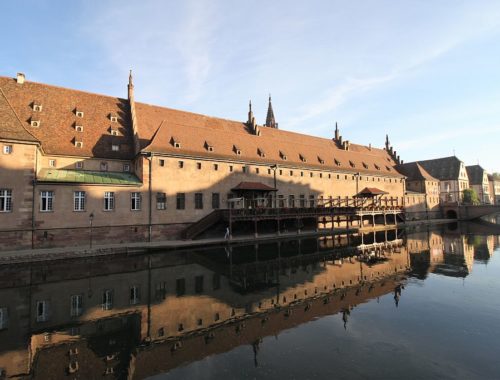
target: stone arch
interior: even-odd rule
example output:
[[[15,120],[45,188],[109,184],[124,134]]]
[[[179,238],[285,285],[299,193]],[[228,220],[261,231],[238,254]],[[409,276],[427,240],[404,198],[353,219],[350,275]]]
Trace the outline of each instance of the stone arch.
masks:
[[[446,213],[446,218],[449,219],[457,219],[458,216],[456,211],[454,210],[448,210]]]

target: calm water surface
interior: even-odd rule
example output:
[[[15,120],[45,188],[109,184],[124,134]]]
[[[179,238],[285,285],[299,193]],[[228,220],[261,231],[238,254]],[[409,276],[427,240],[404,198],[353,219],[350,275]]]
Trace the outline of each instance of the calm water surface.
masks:
[[[364,246],[360,246],[360,236],[341,236],[238,247],[151,255],[20,264],[0,267],[0,308],[4,314],[0,338],[0,367],[7,376],[42,379],[141,378],[160,379],[326,379],[500,379],[500,238],[489,231],[466,225],[409,232],[391,231],[363,237]]]

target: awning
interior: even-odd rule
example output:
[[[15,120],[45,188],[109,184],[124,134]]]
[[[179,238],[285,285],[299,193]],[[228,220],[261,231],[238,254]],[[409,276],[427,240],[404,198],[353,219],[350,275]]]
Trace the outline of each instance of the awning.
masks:
[[[376,197],[376,196],[388,194],[388,192],[382,190],[377,188],[372,188],[366,187],[357,194],[356,193],[355,197],[366,197],[364,198]]]
[[[141,182],[136,176],[131,173],[125,172],[108,172],[76,170],[58,169],[41,169],[38,175],[37,182],[58,183],[70,183],[87,184],[110,185],[130,185],[139,186],[143,184]]]
[[[274,188],[262,183],[258,182],[242,182],[235,187],[230,190],[235,191],[261,191],[263,192],[276,191],[278,190]]]

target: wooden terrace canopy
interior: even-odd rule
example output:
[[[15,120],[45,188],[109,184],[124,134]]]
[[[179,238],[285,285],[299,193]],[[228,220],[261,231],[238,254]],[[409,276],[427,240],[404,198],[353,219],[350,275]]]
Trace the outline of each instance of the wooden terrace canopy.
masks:
[[[364,198],[374,198],[378,196],[384,195],[389,193],[377,188],[372,188],[366,187],[353,197]]]
[[[277,191],[277,189],[269,186],[260,182],[241,182],[235,187],[231,189],[232,191],[236,192],[251,191],[260,192],[264,192]]]

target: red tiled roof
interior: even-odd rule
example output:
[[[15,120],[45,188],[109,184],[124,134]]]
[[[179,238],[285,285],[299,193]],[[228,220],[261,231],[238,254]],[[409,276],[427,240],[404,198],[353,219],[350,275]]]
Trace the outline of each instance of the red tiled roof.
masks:
[[[380,189],[376,188],[372,188],[366,187],[357,194],[357,196],[374,196],[388,194],[388,193]]]
[[[21,122],[12,108],[9,103],[3,92],[0,87],[0,138],[12,140],[35,142],[39,141],[24,128]]]
[[[276,191],[278,190],[274,188],[259,182],[241,182],[235,187],[230,190],[249,190],[268,191]]]
[[[393,167],[396,163],[385,150],[352,144],[349,151],[340,149],[335,142],[329,139],[317,137],[266,127],[260,127],[261,136],[253,135],[245,123],[223,119],[140,103],[136,103],[139,136],[142,148],[146,151],[167,154],[180,154],[223,159],[230,159],[271,164],[288,165],[321,169],[339,170],[402,177]],[[208,138],[214,143],[212,151],[207,150],[205,142]],[[171,141],[174,135],[180,144],[179,148],[174,147]],[[286,152],[286,161],[280,156],[280,151]],[[233,146],[237,146],[241,154],[237,155]],[[310,159],[305,162],[301,159],[301,155]],[[265,152],[265,157],[259,154],[259,150]],[[321,157],[323,164],[318,160],[314,157]],[[363,161],[367,164],[368,168],[364,168]],[[349,161],[355,165],[353,168]],[[341,164],[336,164],[335,160]]]
[[[21,121],[23,127],[31,134],[42,143],[42,148],[46,154],[106,158],[127,159],[133,158],[133,149],[128,100],[36,83],[27,81],[19,85],[14,78],[0,77],[0,87]],[[111,144],[120,145],[120,151],[112,151]],[[31,126],[31,120],[40,121],[40,127]],[[34,111],[34,104],[43,106],[41,112]],[[83,132],[76,132],[76,125],[83,125]],[[75,146],[75,140],[83,142],[83,146],[79,148]],[[111,135],[111,128],[119,130],[117,136]],[[77,117],[76,110],[84,112],[83,118]],[[117,116],[118,122],[111,122],[110,115]],[[3,133],[5,128],[2,122],[0,129]]]

